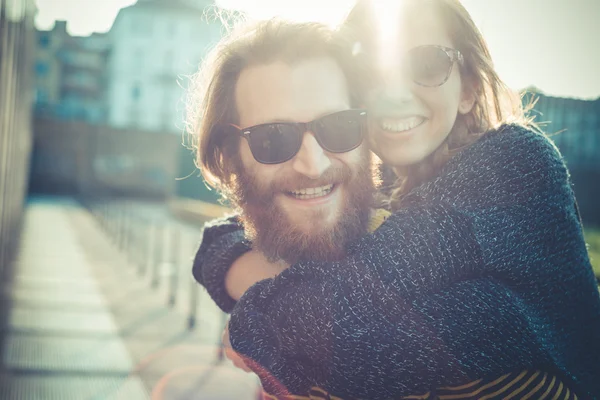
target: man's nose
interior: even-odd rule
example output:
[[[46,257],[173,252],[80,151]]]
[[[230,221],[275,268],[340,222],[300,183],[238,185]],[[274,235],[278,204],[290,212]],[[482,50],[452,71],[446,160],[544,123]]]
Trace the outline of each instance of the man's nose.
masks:
[[[292,162],[292,166],[295,171],[304,175],[311,179],[317,179],[331,166],[331,162],[328,156],[321,146],[320,146],[312,132],[306,132],[303,137],[301,147],[298,153],[294,158]]]

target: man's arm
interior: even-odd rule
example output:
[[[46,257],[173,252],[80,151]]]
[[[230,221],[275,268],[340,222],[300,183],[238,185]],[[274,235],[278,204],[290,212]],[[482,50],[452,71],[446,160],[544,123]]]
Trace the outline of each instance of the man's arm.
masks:
[[[195,257],[192,272],[197,282],[204,286],[217,305],[225,312],[230,312],[236,302],[247,289],[257,282],[275,276],[288,266],[284,264],[269,262],[262,253],[251,249],[250,244],[245,238],[243,227],[238,221],[237,217],[216,219],[206,224],[203,233],[203,238]]]
[[[227,272],[225,278],[225,287],[228,294],[231,298],[237,301],[252,285],[262,280],[274,277],[289,266],[283,262],[277,263],[271,262],[260,252],[256,250],[250,250],[235,260]]]

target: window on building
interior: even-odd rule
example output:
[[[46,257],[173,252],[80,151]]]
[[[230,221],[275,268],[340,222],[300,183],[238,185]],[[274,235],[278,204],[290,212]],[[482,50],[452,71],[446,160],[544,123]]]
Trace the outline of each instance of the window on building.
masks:
[[[172,72],[174,63],[174,59],[173,61],[174,56],[173,51],[169,50],[168,49],[165,53],[164,58],[164,69],[166,73],[168,73]]]
[[[48,102],[49,98],[48,93],[46,89],[42,87],[37,87],[36,90],[36,103],[40,104],[44,104]]]
[[[148,19],[144,21],[144,22],[141,26],[141,33],[145,36],[151,36],[153,32],[153,27],[152,20]]]
[[[48,63],[44,61],[38,60],[35,65],[35,72],[37,76],[42,77],[46,76],[47,75],[49,71],[49,67]]]
[[[48,33],[43,33],[39,35],[39,46],[42,48],[48,48],[50,45],[50,37]]]
[[[132,129],[136,129],[139,127],[140,121],[140,114],[138,106],[134,106],[130,108],[129,119],[129,127]]]
[[[139,31],[140,20],[139,19],[134,17],[135,18],[131,18],[130,23],[130,27],[131,31],[133,34],[137,34]]]
[[[177,25],[173,22],[167,22],[167,26],[166,31],[167,38],[171,39],[175,37],[177,33]]]
[[[139,83],[137,83],[133,85],[132,90],[132,98],[134,102],[136,102],[140,99],[141,95],[141,88]]]
[[[152,34],[152,19],[147,16],[136,16],[131,19],[131,30],[134,35],[143,36],[148,36]]]
[[[131,64],[135,72],[138,73],[141,71],[144,66],[144,51],[140,48],[135,48],[133,52],[132,62]]]

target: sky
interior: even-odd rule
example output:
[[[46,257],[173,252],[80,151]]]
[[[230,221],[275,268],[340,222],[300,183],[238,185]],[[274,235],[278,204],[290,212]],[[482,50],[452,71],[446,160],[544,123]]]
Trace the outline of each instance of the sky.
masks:
[[[513,88],[520,89],[533,85],[550,95],[591,99],[600,97],[600,0],[461,0],[486,38],[499,75]],[[38,11],[36,26],[40,29],[50,29],[56,20],[67,20],[68,31],[73,35],[88,35],[94,32],[105,32],[109,30],[120,8],[133,4],[137,0],[36,0]],[[317,20],[334,25],[342,19],[355,0],[217,0],[218,5],[242,10],[257,18],[265,18],[276,15],[299,20]]]

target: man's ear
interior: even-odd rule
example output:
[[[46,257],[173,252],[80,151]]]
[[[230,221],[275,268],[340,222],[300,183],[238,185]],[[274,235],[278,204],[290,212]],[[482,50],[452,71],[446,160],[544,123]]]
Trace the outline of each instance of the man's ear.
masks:
[[[465,115],[469,113],[473,109],[476,99],[476,94],[478,91],[476,85],[472,82],[464,81],[462,86],[460,102],[459,101],[458,111],[460,114]]]

